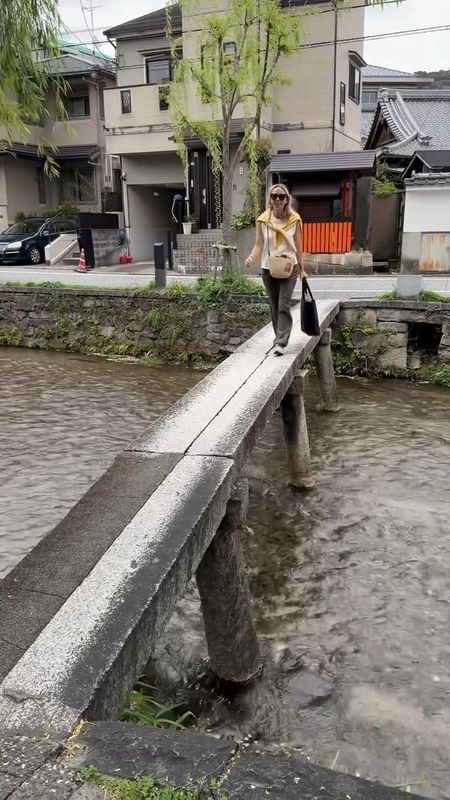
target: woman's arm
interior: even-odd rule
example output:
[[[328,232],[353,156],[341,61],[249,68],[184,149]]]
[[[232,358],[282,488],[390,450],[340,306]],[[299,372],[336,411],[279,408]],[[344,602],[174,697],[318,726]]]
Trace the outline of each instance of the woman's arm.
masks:
[[[255,244],[251,252],[245,261],[245,265],[248,267],[251,265],[255,258],[259,258],[261,256],[264,244],[264,241],[261,222],[256,222],[256,231]]]
[[[295,245],[297,254],[297,258],[300,270],[300,278],[306,278],[307,274],[304,268],[303,238],[303,232],[302,221],[297,222],[295,237]]]

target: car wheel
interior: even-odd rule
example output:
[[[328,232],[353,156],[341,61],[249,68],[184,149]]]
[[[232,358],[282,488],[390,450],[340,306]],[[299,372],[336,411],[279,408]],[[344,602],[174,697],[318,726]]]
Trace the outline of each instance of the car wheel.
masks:
[[[27,260],[31,262],[33,264],[39,264],[43,260],[41,252],[39,248],[35,246],[31,246],[33,247],[30,247],[27,253]]]

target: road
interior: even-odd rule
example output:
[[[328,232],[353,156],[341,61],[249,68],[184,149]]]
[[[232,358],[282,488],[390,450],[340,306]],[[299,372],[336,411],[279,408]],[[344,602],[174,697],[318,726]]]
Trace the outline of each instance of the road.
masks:
[[[105,288],[121,288],[127,286],[142,286],[154,280],[154,271],[151,265],[141,265],[137,264],[130,267],[101,267],[84,274],[76,273],[71,269],[52,268],[43,266],[39,268],[26,266],[22,267],[4,266],[0,267],[0,284],[10,282],[32,282],[55,281],[82,286]],[[310,279],[312,291],[318,299],[329,298],[344,299],[372,298],[391,290],[396,287],[397,275],[354,276],[325,276],[313,275]],[[450,275],[444,276],[424,276],[424,288],[450,296]],[[197,280],[197,276],[188,276],[167,272],[167,283],[192,283]],[[295,294],[299,295],[299,288]]]

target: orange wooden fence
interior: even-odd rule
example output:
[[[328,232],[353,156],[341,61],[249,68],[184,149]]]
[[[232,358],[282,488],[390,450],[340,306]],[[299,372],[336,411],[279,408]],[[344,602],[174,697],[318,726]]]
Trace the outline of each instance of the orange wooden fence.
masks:
[[[316,222],[304,223],[303,228],[303,251],[309,253],[341,253],[351,251],[352,222],[348,221],[343,222]]]

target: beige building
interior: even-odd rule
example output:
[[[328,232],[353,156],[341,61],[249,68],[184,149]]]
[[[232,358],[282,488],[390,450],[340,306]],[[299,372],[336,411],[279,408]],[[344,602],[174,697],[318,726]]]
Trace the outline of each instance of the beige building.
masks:
[[[135,259],[149,259],[152,255],[153,242],[163,239],[171,220],[171,210],[176,193],[188,196],[190,213],[198,217],[201,229],[216,228],[215,200],[208,152],[199,140],[187,137],[188,161],[187,176],[177,154],[172,132],[165,88],[172,76],[170,48],[166,35],[166,10],[162,9],[108,30],[104,33],[117,44],[117,87],[105,91],[106,152],[121,157],[125,219],[130,239],[131,253]],[[364,32],[364,10],[360,0],[349,0],[344,11],[336,12],[334,4],[325,0],[285,0],[282,5],[299,7],[299,14],[307,4],[313,13],[303,19],[305,46],[279,66],[291,79],[291,84],[276,88],[276,104],[265,109],[263,127],[272,140],[274,155],[289,156],[302,153],[323,153],[337,151],[359,151],[361,147],[361,94],[362,40]],[[180,36],[180,47],[187,58],[202,58],[199,37],[189,29],[198,24],[198,16],[184,15],[175,4],[172,8],[172,31]],[[247,165],[241,162],[233,180],[233,212],[239,211],[244,204],[247,179]],[[210,112],[194,92],[189,100],[191,112],[199,118],[208,118]],[[243,112],[237,109],[233,130],[234,146],[241,140]],[[202,0],[201,13],[209,11],[208,0]]]
[[[47,210],[65,202],[77,205],[81,211],[99,211],[107,205],[114,206],[120,196],[120,161],[106,154],[104,122],[104,89],[115,85],[115,65],[112,59],[99,53],[94,54],[82,45],[63,43],[61,57],[52,61],[49,66],[50,74],[63,76],[71,88],[64,100],[68,119],[64,122],[57,121],[55,94],[50,88],[40,124],[30,124],[26,141],[14,140],[0,155],[0,231],[13,222],[17,213],[22,212],[27,215],[45,216]],[[38,143],[45,139],[57,146],[57,152],[53,155],[60,168],[60,176],[51,180],[44,174],[43,161],[38,156]],[[7,137],[0,130],[0,139]]]

